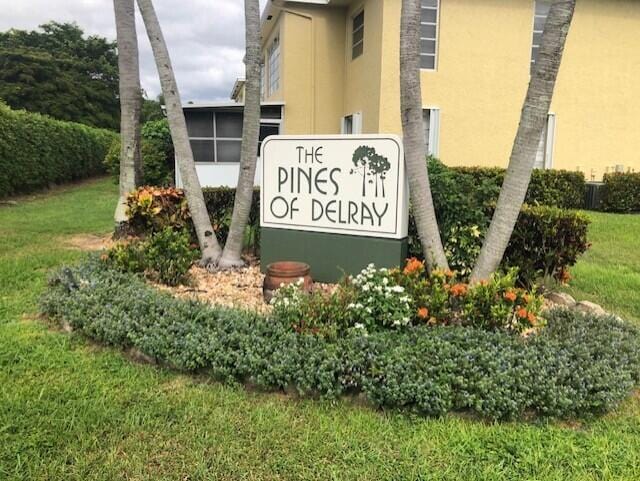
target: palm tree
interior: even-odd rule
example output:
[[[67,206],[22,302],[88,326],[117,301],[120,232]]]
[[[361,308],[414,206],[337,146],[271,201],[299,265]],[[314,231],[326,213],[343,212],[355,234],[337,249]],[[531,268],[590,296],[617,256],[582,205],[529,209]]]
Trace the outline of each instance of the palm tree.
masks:
[[[551,6],[544,28],[539,52],[530,81],[508,167],[495,211],[478,259],[470,277],[471,283],[487,278],[498,268],[510,239],[528,188],[535,160],[536,152],[547,118],[566,40],[574,12],[576,0],[555,0]]]
[[[152,49],[160,79],[161,88],[165,101],[167,116],[175,151],[178,166],[191,216],[196,232],[202,255],[201,264],[208,267],[215,266],[220,256],[221,250],[216,238],[208,213],[195,167],[191,146],[189,141],[185,118],[178,89],[169,54],[157,16],[151,0],[137,0]]]
[[[141,183],[140,125],[141,103],[138,47],[135,22],[135,7],[134,0],[114,0],[114,6],[118,51],[119,83],[119,91],[121,111],[121,142],[119,188],[119,197],[114,216],[115,222],[115,234],[120,235],[127,220],[126,211],[126,196]]]
[[[245,36],[246,40],[245,69],[245,99],[243,123],[243,133],[239,176],[237,185],[229,234],[218,267],[225,268],[244,265],[241,256],[245,232],[252,203],[257,156],[260,121],[261,46],[259,0],[245,0]]]
[[[438,227],[428,176],[422,118],[422,102],[419,61],[420,0],[402,0],[400,44],[400,67],[401,113],[406,166],[409,183],[411,202],[418,232],[424,252],[427,269],[440,268],[448,268],[447,262]]]

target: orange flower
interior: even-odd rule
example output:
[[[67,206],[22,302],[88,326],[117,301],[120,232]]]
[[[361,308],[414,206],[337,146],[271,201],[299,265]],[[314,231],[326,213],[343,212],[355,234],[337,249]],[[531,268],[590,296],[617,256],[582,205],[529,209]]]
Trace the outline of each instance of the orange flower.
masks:
[[[413,256],[412,258],[408,259],[406,265],[404,269],[404,273],[406,274],[410,274],[416,272],[420,270],[424,267],[424,263]]]
[[[455,276],[455,273],[453,271],[449,270],[445,271],[445,276],[450,278]]]
[[[507,291],[503,296],[505,300],[512,302],[516,302],[515,301],[517,298],[517,296],[515,292],[511,291]]]
[[[532,312],[529,312],[527,316],[527,318],[531,324],[531,325],[535,326],[536,324],[537,319],[536,315]]]
[[[527,318],[529,313],[528,312],[525,308],[519,308],[516,313],[519,318],[525,319]]]
[[[451,294],[456,297],[463,296],[467,293],[468,289],[467,285],[462,283],[458,283],[458,284],[453,285],[450,290]]]
[[[428,317],[429,313],[428,309],[426,307],[422,307],[417,310],[417,316],[422,319],[426,319]]]

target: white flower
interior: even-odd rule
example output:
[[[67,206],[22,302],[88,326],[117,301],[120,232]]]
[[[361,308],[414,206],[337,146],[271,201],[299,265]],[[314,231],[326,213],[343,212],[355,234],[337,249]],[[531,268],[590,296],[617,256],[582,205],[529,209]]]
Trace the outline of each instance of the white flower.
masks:
[[[393,322],[393,326],[400,326],[401,324],[402,323],[398,320],[394,320]]]
[[[382,279],[382,283],[385,285],[387,285],[389,281],[388,278],[385,277]]]
[[[402,286],[396,285],[392,287],[391,290],[396,293],[402,293],[404,292],[404,288]]]
[[[354,328],[359,329],[363,329],[366,327],[363,324],[359,323],[355,323]]]
[[[365,310],[366,312],[370,314],[372,313],[372,309],[370,307],[366,307]]]
[[[302,277],[300,277],[297,282],[297,285],[300,286],[304,284],[304,278]]]
[[[367,267],[370,269],[375,269],[375,264],[373,263],[369,263]]]
[[[365,292],[369,291],[369,284],[366,284],[362,286],[362,290]]]
[[[353,303],[351,303],[346,307],[349,309],[353,309],[357,306]]]

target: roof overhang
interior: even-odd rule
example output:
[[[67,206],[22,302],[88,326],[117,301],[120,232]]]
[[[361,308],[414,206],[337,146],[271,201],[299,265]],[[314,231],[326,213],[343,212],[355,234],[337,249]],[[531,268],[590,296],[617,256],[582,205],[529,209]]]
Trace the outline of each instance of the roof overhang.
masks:
[[[182,105],[183,109],[215,108],[221,108],[219,109],[228,108],[244,108],[244,102],[226,101],[210,101],[212,102],[204,101],[206,102],[191,103],[187,103]],[[261,102],[261,106],[283,106],[286,104],[284,102],[276,101],[269,101],[267,102]]]

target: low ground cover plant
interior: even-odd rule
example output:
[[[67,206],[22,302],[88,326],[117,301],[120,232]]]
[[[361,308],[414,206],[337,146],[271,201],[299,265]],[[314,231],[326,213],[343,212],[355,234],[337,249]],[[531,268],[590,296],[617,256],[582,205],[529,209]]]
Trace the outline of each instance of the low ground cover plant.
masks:
[[[640,333],[637,327],[613,317],[599,317],[560,310],[548,312],[546,327],[535,334],[525,337],[508,330],[456,325],[422,325],[362,332],[354,328],[339,336],[325,336],[306,331],[298,332],[285,323],[251,312],[214,307],[197,302],[177,299],[153,289],[137,276],[115,270],[104,263],[94,259],[76,267],[62,269],[52,276],[49,288],[42,300],[42,311],[53,319],[66,322],[81,333],[103,343],[124,348],[134,348],[173,368],[209,374],[218,379],[233,379],[267,389],[295,389],[301,394],[328,397],[361,393],[375,406],[415,411],[425,415],[438,416],[450,411],[472,412],[493,419],[510,419],[533,415],[561,417],[582,417],[605,412],[615,407],[638,384],[640,376]]]

